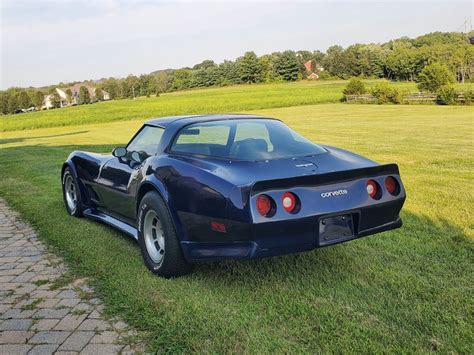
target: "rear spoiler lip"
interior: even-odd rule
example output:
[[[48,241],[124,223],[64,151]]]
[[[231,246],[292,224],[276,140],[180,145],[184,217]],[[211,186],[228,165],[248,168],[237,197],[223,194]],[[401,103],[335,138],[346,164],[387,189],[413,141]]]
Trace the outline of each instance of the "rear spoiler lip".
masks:
[[[285,189],[297,186],[303,187],[306,186],[310,186],[327,185],[366,177],[368,178],[383,175],[399,175],[399,171],[398,164],[391,164],[379,165],[368,167],[360,168],[327,173],[310,175],[306,175],[281,179],[267,180],[255,182],[251,187],[251,195],[260,192],[273,189]]]

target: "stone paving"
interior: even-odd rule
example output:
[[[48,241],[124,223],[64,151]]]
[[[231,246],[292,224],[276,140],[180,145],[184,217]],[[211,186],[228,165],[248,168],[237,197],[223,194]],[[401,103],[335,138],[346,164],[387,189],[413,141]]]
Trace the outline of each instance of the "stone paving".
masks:
[[[28,225],[22,222],[17,213],[10,209],[4,200],[0,198],[0,354],[118,354],[134,354],[143,352],[143,346],[136,343],[137,333],[121,320],[115,319],[106,319],[103,315],[103,306],[101,301],[94,296],[93,289],[87,285],[87,279],[71,279],[62,261],[47,252],[44,246],[37,238],[35,231]]]

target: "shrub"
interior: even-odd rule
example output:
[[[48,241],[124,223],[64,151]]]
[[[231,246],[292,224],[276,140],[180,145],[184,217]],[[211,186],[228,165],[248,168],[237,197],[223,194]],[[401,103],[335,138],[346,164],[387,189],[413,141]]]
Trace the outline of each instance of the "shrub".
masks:
[[[472,105],[474,102],[474,90],[466,90],[468,91],[464,91],[464,102],[462,102],[466,105]]]
[[[378,83],[371,89],[371,93],[374,97],[375,98],[377,103],[379,104],[390,103],[391,89],[388,83],[382,82],[383,83]]]
[[[344,96],[351,95],[361,95],[366,93],[367,91],[365,85],[361,79],[357,78],[351,78],[343,91]]]
[[[424,67],[419,75],[419,81],[418,88],[422,91],[438,92],[441,87],[449,84],[454,82],[454,75],[447,65],[439,63],[434,63]]]
[[[391,90],[390,101],[395,104],[400,104],[404,103],[404,101],[408,94],[408,90],[395,87],[394,86]]]
[[[325,71],[325,70],[318,73],[318,79],[321,80],[339,80],[341,79],[337,76],[330,74],[329,71]]]
[[[452,85],[446,85],[439,88],[439,89],[437,93],[436,102],[441,105],[452,105],[457,103],[458,95],[458,94]]]
[[[388,83],[382,82],[377,84],[371,89],[371,93],[376,100],[376,103],[381,104],[390,103],[399,104],[403,103],[403,101],[407,93],[406,91],[395,87],[391,87]]]

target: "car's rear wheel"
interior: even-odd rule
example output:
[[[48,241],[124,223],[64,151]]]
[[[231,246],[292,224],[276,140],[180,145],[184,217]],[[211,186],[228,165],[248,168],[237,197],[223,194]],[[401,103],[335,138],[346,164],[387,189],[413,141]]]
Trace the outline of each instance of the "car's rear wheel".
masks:
[[[148,192],[141,200],[138,213],[138,240],[143,258],[146,265],[152,272],[160,276],[168,278],[181,276],[191,272],[191,265],[184,259],[176,232],[174,224],[165,202],[157,192]]]
[[[69,214],[76,217],[81,217],[83,209],[82,204],[81,196],[79,186],[75,177],[71,172],[70,168],[66,168],[63,174],[62,181],[63,193],[63,197],[66,209]]]

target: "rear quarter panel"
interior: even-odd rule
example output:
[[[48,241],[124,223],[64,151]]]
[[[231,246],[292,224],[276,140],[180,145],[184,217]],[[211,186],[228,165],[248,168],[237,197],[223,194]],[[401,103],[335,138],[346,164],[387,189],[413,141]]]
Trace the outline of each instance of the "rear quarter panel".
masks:
[[[207,240],[215,238],[219,233],[211,229],[211,221],[225,221],[229,219],[228,211],[229,197],[235,185],[224,180],[213,173],[213,167],[197,159],[175,156],[165,156],[155,159],[150,168],[153,173],[153,179],[159,180],[165,190],[162,194],[167,201],[172,213],[177,216],[182,227],[183,233],[180,240]]]

